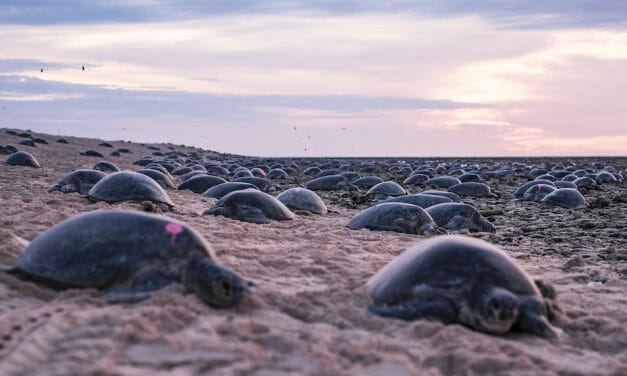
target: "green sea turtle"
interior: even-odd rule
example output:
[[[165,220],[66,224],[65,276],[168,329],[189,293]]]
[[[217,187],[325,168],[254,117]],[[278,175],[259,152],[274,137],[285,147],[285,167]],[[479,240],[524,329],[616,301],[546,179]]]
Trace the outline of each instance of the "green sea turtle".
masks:
[[[540,200],[540,202],[548,204],[572,209],[585,206],[585,200],[583,196],[577,189],[569,188],[561,188],[553,191]]]
[[[355,215],[349,222],[347,226],[354,230],[365,228],[370,230],[387,231],[420,235],[430,233],[441,233],[443,232],[424,209],[416,205],[397,202],[381,203],[363,210]]]
[[[273,220],[290,220],[294,218],[294,213],[289,210],[284,204],[269,194],[256,190],[239,190],[230,193],[218,200],[213,207],[205,211],[203,215],[219,215],[246,222],[261,224],[269,223]]]
[[[548,180],[533,180],[525,183],[519,186],[516,190],[514,194],[514,198],[522,198],[530,187],[539,184],[547,185],[551,186],[555,186],[555,182]]]
[[[362,189],[369,189],[378,184],[383,182],[385,181],[381,178],[377,176],[366,176],[354,180],[353,179],[352,184]]]
[[[450,187],[454,185],[461,184],[461,182],[458,178],[450,176],[440,176],[429,179],[423,184],[429,188],[444,188],[448,189]]]
[[[334,175],[328,175],[315,178],[307,182],[305,186],[307,189],[314,190],[338,190],[338,184],[346,182],[346,178],[341,175],[338,174]]]
[[[139,173],[147,176],[151,178],[160,185],[163,189],[174,189],[175,187],[173,182],[166,170],[165,174],[161,170],[149,168],[145,168],[137,171]]]
[[[372,298],[369,310],[378,315],[406,320],[429,319],[450,323],[459,323],[478,330],[495,334],[504,334],[512,330],[522,331],[545,337],[556,337],[560,331],[549,323],[559,312],[554,293],[543,296],[542,291],[553,290],[546,287],[551,285],[535,283],[505,252],[485,241],[468,237],[449,235],[428,239],[408,249],[389,263],[367,282],[367,288]]]
[[[116,172],[120,171],[120,168],[115,164],[111,162],[107,161],[100,161],[93,166],[92,169],[97,170],[108,173],[109,172]]]
[[[454,202],[449,198],[435,195],[421,193],[417,194],[412,194],[400,196],[389,198],[381,202],[398,202],[407,203],[419,206],[424,209],[425,209],[431,206],[443,203],[449,203]]]
[[[213,251],[201,235],[184,223],[166,217],[143,213],[117,210],[107,211],[100,210],[81,214],[65,220],[48,229],[34,239],[23,251],[18,258],[16,267],[8,271],[12,274],[59,288],[83,287],[105,289],[105,297],[112,302],[138,300],[147,297],[149,292],[157,290],[176,282],[182,283],[189,292],[193,292],[203,301],[212,307],[227,307],[239,302],[246,287],[241,277],[235,273],[218,265]]]
[[[177,189],[182,190],[191,190],[192,192],[202,194],[210,188],[219,184],[225,183],[227,181],[221,177],[209,175],[202,173],[201,174],[195,175],[185,181],[179,185]]]
[[[375,185],[366,192],[366,196],[375,201],[380,200],[384,200],[390,197],[400,196],[407,195],[407,191],[400,185],[393,181],[385,181]]]
[[[258,190],[257,186],[248,183],[238,182],[226,182],[224,183],[218,184],[206,190],[203,194],[204,197],[211,198],[220,199],[226,195],[232,192],[240,190],[251,189]]]
[[[293,187],[280,193],[276,198],[286,206],[297,213],[303,212],[302,211],[315,214],[327,214],[327,207],[320,197],[314,192],[305,188]]]
[[[9,165],[18,166],[22,166],[35,168],[39,168],[41,167],[38,162],[33,155],[27,152],[23,151],[17,151],[10,155],[7,159],[5,163]]]
[[[48,190],[48,192],[60,191],[64,193],[68,193],[77,192],[81,194],[88,194],[89,190],[100,180],[107,176],[104,172],[93,169],[79,169],[74,171],[73,171],[66,175],[55,185]]]
[[[153,179],[143,174],[129,171],[122,171],[108,175],[99,181],[89,190],[88,195],[92,200],[97,201],[115,202],[131,200],[136,201],[152,201],[158,203],[165,204],[170,207],[175,206],[170,198],[160,185],[156,183]]]
[[[427,213],[433,218],[437,225],[448,230],[457,231],[467,229],[473,232],[496,232],[495,226],[481,215],[473,206],[462,203],[442,203],[426,208]]]
[[[537,202],[544,198],[544,197],[557,189],[554,185],[540,184],[536,184],[530,186],[524,194],[521,200],[524,201],[535,201]]]
[[[464,182],[452,186],[447,189],[450,192],[456,193],[460,196],[481,197],[486,197],[495,198],[499,196],[492,192],[491,188],[487,184],[479,182]]]

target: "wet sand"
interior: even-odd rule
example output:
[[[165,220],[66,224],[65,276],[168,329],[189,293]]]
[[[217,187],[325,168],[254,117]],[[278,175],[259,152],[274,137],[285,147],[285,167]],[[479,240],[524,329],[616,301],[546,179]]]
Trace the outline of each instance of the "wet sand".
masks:
[[[467,234],[490,241],[505,250],[532,276],[553,284],[558,293],[558,302],[567,317],[560,325],[566,335],[553,341],[518,332],[497,336],[474,331],[466,327],[423,320],[407,322],[373,316],[364,309],[370,302],[363,285],[379,269],[406,248],[421,241],[424,236],[347,229],[348,219],[367,205],[350,194],[326,193],[321,195],[332,212],[323,216],[297,216],[294,220],[261,225],[241,222],[225,218],[199,215],[212,204],[191,191],[168,190],[176,208],[164,215],[186,222],[200,232],[217,252],[220,262],[258,284],[257,290],[232,309],[213,309],[175,286],[153,293],[150,299],[132,304],[106,304],[96,289],[53,290],[0,273],[0,375],[197,375],[280,375],[284,374],[339,375],[439,375],[466,374],[551,375],[627,375],[627,184],[607,184],[585,194],[589,207],[573,210],[510,200],[517,185],[528,179],[520,177],[488,182],[502,197],[469,200],[498,227],[496,233]],[[97,146],[102,140],[66,137],[70,144],[55,143],[57,136],[32,134],[47,140],[49,145],[18,146],[36,157],[43,168],[37,169],[0,164],[0,268],[10,268],[25,245],[45,229],[80,212],[114,208],[141,210],[140,203],[94,203],[76,193],[46,192],[67,173],[77,168],[89,168],[102,159],[112,161],[122,169],[138,170],[132,162],[152,152],[144,144],[110,141],[116,148],[128,148],[131,152],[112,157],[110,148]],[[627,158],[589,158],[624,170]],[[15,144],[23,139],[1,130],[0,144]],[[106,158],[80,156],[87,149],[101,151]],[[298,183],[290,181],[279,184],[280,189]],[[192,148],[176,146],[176,151],[189,152]],[[226,157],[216,153],[204,153],[217,159]],[[391,177],[401,183],[401,175]],[[156,145],[165,151],[169,145]]]

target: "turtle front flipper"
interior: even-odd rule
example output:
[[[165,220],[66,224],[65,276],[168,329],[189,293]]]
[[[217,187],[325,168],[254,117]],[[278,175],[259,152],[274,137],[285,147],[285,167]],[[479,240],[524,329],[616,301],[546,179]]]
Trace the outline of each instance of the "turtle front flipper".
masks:
[[[536,313],[529,309],[521,309],[514,325],[515,330],[521,331],[537,335],[546,338],[559,338],[562,331],[552,326],[551,326],[545,317]]]
[[[372,313],[382,316],[396,318],[404,320],[424,319],[428,319],[440,321],[444,323],[448,323],[457,322],[459,310],[457,306],[450,300],[444,297],[433,297],[429,298],[413,298],[396,305],[378,304],[371,304],[367,309]]]
[[[173,276],[160,268],[146,267],[132,274],[131,276],[120,283],[114,284],[105,290],[103,296],[106,301],[113,304],[118,303],[130,303],[144,300],[150,297],[150,293],[168,286],[174,282]]]

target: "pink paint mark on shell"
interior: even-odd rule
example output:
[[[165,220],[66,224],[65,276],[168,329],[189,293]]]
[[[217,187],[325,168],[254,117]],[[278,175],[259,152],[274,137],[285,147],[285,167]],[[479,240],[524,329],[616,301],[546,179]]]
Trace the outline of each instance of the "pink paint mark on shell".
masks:
[[[179,224],[175,223],[167,223],[165,226],[165,230],[171,237],[171,243],[174,247],[175,244],[177,235],[183,232],[183,226]]]
[[[538,184],[537,187],[538,194],[541,190],[542,186],[542,185],[543,184]]]

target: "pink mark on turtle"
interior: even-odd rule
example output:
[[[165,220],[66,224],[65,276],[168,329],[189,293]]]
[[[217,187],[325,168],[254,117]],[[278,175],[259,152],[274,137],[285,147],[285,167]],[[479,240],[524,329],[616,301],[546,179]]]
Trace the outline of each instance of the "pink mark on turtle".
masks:
[[[537,187],[537,192],[539,193],[541,192],[542,184],[538,184]]]
[[[177,235],[183,232],[183,226],[179,224],[175,223],[167,223],[165,226],[165,230],[171,237],[171,243],[174,247],[176,239]]]

